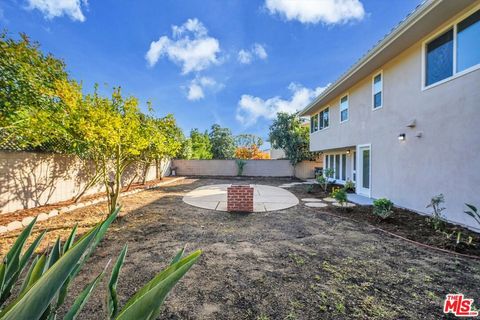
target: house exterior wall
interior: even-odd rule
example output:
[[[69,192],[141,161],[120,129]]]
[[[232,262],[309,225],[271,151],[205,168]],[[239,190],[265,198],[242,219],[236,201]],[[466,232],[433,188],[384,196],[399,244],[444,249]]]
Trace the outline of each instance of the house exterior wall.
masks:
[[[449,220],[474,227],[478,227],[472,219],[462,212],[466,209],[463,203],[471,203],[480,208],[480,71],[479,69],[422,91],[422,47],[424,41],[458,18],[454,17],[427,36],[383,66],[383,107],[377,110],[372,110],[372,78],[380,69],[358,83],[345,92],[349,94],[349,120],[341,124],[339,117],[339,101],[342,95],[323,105],[315,113],[328,106],[330,110],[330,122],[328,128],[311,134],[310,150],[326,152],[333,149],[353,147],[363,144],[371,144],[371,194],[373,198],[387,197],[397,205],[427,214],[431,211],[425,208],[432,196],[443,193],[445,197],[446,214]],[[402,133],[406,133],[406,141],[399,141],[397,136]],[[414,119],[417,123],[413,129],[407,127]],[[423,135],[419,138],[415,136],[419,133]]]

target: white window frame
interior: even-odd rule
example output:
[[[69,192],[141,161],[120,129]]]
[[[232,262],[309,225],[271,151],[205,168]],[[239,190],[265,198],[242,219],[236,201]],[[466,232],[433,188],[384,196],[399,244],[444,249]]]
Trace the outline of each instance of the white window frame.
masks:
[[[343,123],[348,121],[349,119],[349,114],[350,98],[349,93],[342,94],[339,100],[339,117],[340,123]],[[343,110],[345,110],[347,110],[347,119],[342,121],[341,115],[342,111],[343,111],[342,108],[341,100],[345,97],[347,97],[347,108]]]
[[[346,150],[342,151],[326,153],[324,155],[324,160],[323,158],[325,164],[324,171],[329,168],[326,166],[327,162],[328,162],[330,166],[334,169],[334,177],[331,179],[336,181],[334,182],[341,184],[345,184],[348,179],[352,180],[353,181],[350,177],[347,176],[348,172],[348,167],[349,169],[348,163],[350,156],[350,154],[346,152],[348,151]],[[338,154],[340,159],[339,162],[339,179],[335,179],[336,172],[336,168],[335,163],[336,165],[336,161],[335,159]],[[343,159],[342,155],[346,155],[346,159],[345,170],[346,170],[345,175],[346,180],[342,180],[343,172]],[[330,156],[333,156],[333,165],[326,159]]]
[[[329,128],[330,126],[330,114],[331,108],[328,106],[327,106],[321,110],[320,111],[318,114],[319,114],[319,119],[318,117],[319,123],[318,128],[320,129],[317,131],[321,131]],[[320,123],[320,116],[321,112],[324,112],[327,108],[328,110],[329,118],[328,122],[328,126],[321,128]],[[323,122],[323,119],[322,120]]]
[[[311,115],[310,126],[310,134],[313,134],[319,131],[320,131],[319,128],[319,123],[318,119],[319,117],[319,113],[318,113]],[[317,130],[315,130],[315,126],[312,127],[312,120],[316,115],[317,117]]]
[[[472,14],[480,9],[480,5],[478,5],[473,8],[456,19],[443,28],[427,38],[422,42],[422,47],[421,88],[422,91],[430,89],[465,75],[474,71],[480,69],[480,63],[471,67],[460,72],[457,72],[457,27],[458,23],[462,21],[468,17]],[[453,71],[452,76],[446,78],[426,86],[426,48],[428,43],[429,43],[450,29],[454,30],[453,31]]]
[[[379,70],[381,71],[375,73],[372,77],[372,110],[374,111],[383,108],[384,102],[384,87],[383,82],[384,84],[383,70]],[[375,90],[375,85],[374,80],[379,74],[381,77],[381,87],[380,91],[381,95],[381,105],[377,107],[375,107],[375,98],[374,98],[376,93]]]

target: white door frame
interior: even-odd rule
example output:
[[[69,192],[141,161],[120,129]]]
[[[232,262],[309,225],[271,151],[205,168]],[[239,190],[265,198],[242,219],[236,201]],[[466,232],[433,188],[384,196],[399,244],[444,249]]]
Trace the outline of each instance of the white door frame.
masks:
[[[372,179],[372,151],[371,144],[363,144],[361,145],[357,145],[356,153],[357,157],[356,168],[357,166],[356,175],[356,193],[360,195],[366,196],[370,198],[371,197]],[[369,164],[369,188],[367,189],[362,187],[363,183],[363,164],[362,149],[367,149],[370,151]]]

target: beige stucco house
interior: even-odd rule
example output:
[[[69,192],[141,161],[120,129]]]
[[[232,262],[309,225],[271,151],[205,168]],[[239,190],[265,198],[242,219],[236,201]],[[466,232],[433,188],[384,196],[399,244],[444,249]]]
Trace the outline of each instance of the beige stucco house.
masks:
[[[310,150],[323,152],[324,166],[335,170],[335,179],[340,182],[355,180],[357,194],[373,198],[387,197],[397,205],[422,213],[431,213],[426,207],[431,197],[441,193],[445,194],[446,219],[478,229],[476,222],[464,213],[466,202],[480,207],[480,0],[430,0],[425,2],[409,15],[382,40],[301,112],[300,116],[311,116],[311,135]]]

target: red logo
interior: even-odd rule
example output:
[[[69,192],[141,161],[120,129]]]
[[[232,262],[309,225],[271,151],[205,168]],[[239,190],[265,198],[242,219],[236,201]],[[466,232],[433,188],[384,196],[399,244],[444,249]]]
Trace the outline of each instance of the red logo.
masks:
[[[479,315],[479,312],[474,309],[473,305],[474,299],[470,299],[464,298],[464,294],[447,294],[444,304],[444,308],[443,312],[446,314],[451,313],[458,317],[475,317]]]

